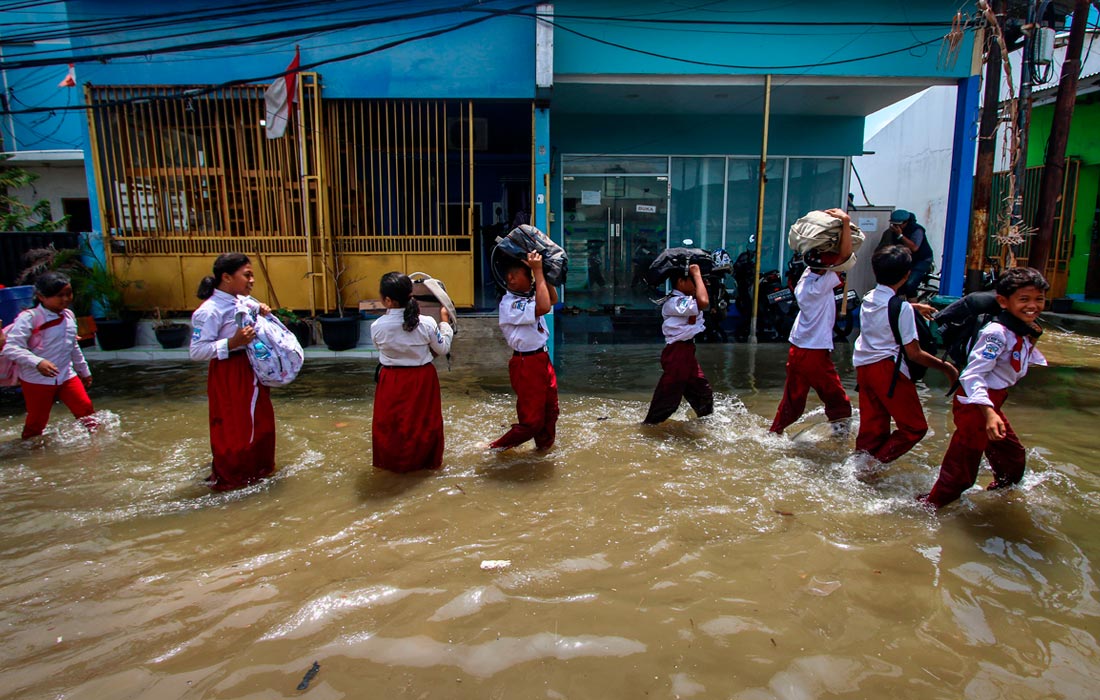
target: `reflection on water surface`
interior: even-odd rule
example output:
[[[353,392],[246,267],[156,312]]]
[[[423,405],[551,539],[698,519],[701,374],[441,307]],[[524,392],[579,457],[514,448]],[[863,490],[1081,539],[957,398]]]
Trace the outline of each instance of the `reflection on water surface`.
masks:
[[[826,437],[819,405],[783,439],[765,433],[781,392],[785,346],[699,346],[700,359],[717,393],[717,414],[701,422],[680,414],[663,427],[639,425],[659,373],[658,346],[568,347],[558,362],[563,404],[558,444],[548,456],[481,451],[513,418],[506,368],[457,356],[453,371],[441,370],[447,438],[446,468],[439,474],[404,477],[371,471],[369,443],[373,363],[312,362],[295,386],[273,392],[280,432],[278,477],[240,493],[212,494],[199,485],[209,459],[203,367],[99,365],[93,398],[112,419],[104,433],[89,439],[57,410],[47,443],[31,450],[18,442],[22,403],[0,399],[0,584],[2,697],[240,698],[289,696],[316,659],[321,669],[309,688],[310,697],[601,698],[673,697],[796,698],[1036,698],[1092,696],[1100,675],[1096,511],[1100,503],[1094,436],[1100,387],[1100,343],[1053,333],[1043,348],[1058,366],[1033,372],[1013,394],[1007,412],[1030,452],[1024,487],[995,495],[975,490],[937,518],[914,506],[912,495],[931,485],[951,427],[941,384],[924,391],[931,433],[913,452],[862,484],[845,461],[850,445]],[[850,389],[855,376],[838,351],[838,363]]]

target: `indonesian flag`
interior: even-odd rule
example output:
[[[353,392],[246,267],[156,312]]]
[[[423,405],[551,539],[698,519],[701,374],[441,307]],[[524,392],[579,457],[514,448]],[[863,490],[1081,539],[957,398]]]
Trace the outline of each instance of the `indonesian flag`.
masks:
[[[76,85],[74,64],[70,63],[68,65],[68,71],[65,77],[58,85],[58,87],[75,87]]]
[[[274,139],[282,137],[286,130],[290,117],[292,106],[297,102],[296,89],[297,81],[296,76],[299,66],[300,56],[298,47],[296,47],[294,58],[287,67],[285,75],[277,79],[265,90],[264,97],[266,114],[265,119],[265,134],[267,139]]]

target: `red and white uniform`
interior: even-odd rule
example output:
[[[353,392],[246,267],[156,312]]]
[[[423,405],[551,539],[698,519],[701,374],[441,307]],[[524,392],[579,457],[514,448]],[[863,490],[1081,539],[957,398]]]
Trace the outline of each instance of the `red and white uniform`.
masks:
[[[928,427],[914,382],[910,379],[906,362],[902,360],[900,373],[892,396],[888,396],[900,347],[895,339],[889,321],[888,303],[897,294],[890,287],[880,284],[864,296],[860,312],[861,331],[854,344],[853,363],[856,367],[860,414],[860,425],[855,448],[868,453],[883,463],[893,461],[907,452],[925,436]],[[904,346],[917,339],[916,322],[912,305],[903,302],[898,316],[898,329]],[[891,418],[897,425],[891,433]]]
[[[504,294],[499,306],[499,324],[505,339],[514,352],[509,364],[510,383],[517,396],[517,410],[518,420],[507,433],[489,445],[494,448],[509,448],[534,438],[536,449],[547,450],[554,444],[559,408],[556,375],[545,347],[549,338],[544,320],[535,313],[536,303],[534,298],[521,296],[509,291]]]
[[[91,373],[77,341],[77,325],[74,314],[66,309],[61,315],[40,306],[22,312],[16,317],[3,349],[3,355],[14,363],[21,385],[27,412],[22,438],[27,439],[41,434],[47,425],[54,401],[60,400],[89,428],[95,428],[95,421],[90,417],[94,410],[81,378],[90,377]],[[58,370],[58,376],[47,377],[38,372],[37,366],[44,360],[51,362]]]
[[[656,424],[668,419],[679,407],[685,397],[699,418],[713,413],[713,392],[696,358],[694,337],[705,329],[705,321],[695,298],[675,289],[662,306],[662,329],[666,342],[661,357],[662,375],[655,390],[644,423]]]
[[[215,490],[230,490],[246,486],[272,474],[275,469],[275,423],[269,388],[259,384],[243,347],[230,351],[227,343],[237,330],[235,318],[237,300],[235,296],[216,289],[211,297],[202,303],[192,316],[193,333],[190,348],[190,358],[198,361],[209,360],[208,387],[209,420],[213,455],[211,485]]]
[[[771,432],[780,433],[802,416],[810,388],[814,389],[825,405],[826,416],[831,420],[851,417],[851,406],[831,358],[836,311],[833,289],[841,282],[836,272],[819,273],[807,268],[795,287],[795,296],[800,309],[789,337],[790,344],[784,393],[771,427]]]
[[[372,462],[374,467],[399,472],[441,468],[444,449],[444,436],[438,375],[432,361],[435,356],[449,353],[454,331],[449,323],[438,323],[429,316],[420,315],[418,326],[409,332],[403,328],[403,309],[388,309],[385,314],[370,325],[372,342],[378,350],[381,365],[373,408],[372,433]]]
[[[1018,335],[1000,323],[992,322],[980,331],[960,378],[961,387],[952,405],[955,430],[943,460],[938,478],[932,490],[923,500],[938,507],[951,503],[976,482],[982,455],[986,456],[995,478],[988,488],[995,489],[1016,484],[1022,479],[1026,464],[1025,450],[1002,410],[1008,389],[1027,374],[1029,365],[1046,366],[1047,362],[1030,337]],[[986,419],[982,407],[992,407],[1005,425],[1005,438],[991,442],[986,431]]]

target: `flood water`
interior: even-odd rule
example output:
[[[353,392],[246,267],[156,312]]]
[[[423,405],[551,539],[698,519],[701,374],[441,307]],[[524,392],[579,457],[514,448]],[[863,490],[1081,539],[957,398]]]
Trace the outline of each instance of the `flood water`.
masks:
[[[505,367],[456,352],[453,370],[440,369],[448,444],[443,471],[420,477],[373,472],[369,441],[374,362],[311,362],[295,385],[273,392],[279,433],[277,477],[241,492],[214,495],[200,485],[209,461],[204,366],[97,364],[93,399],[110,421],[91,439],[58,406],[46,441],[32,449],[20,443],[21,400],[0,399],[0,697],[9,698],[670,698],[1096,698],[1100,686],[1099,459],[1100,340],[1051,333],[1042,341],[1054,367],[1034,370],[1012,394],[1006,411],[1030,453],[1022,487],[995,493],[973,490],[937,516],[918,508],[912,497],[931,487],[950,432],[950,413],[941,376],[924,393],[931,433],[915,450],[864,484],[845,460],[852,443],[831,437],[815,397],[808,415],[782,438],[765,433],[781,393],[786,345],[699,346],[700,360],[716,391],[717,414],[699,422],[683,411],[659,428],[639,425],[659,373],[659,345],[567,347],[558,352],[562,412],[553,452],[486,453],[480,446],[503,432],[515,413]],[[295,690],[315,660],[321,667],[306,692]],[[849,362],[839,360],[847,388],[855,382]]]

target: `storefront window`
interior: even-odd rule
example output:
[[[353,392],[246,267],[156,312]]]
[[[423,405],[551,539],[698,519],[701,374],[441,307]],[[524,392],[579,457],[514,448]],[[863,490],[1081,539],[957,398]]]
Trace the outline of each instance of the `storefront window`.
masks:
[[[786,223],[788,227],[809,211],[845,207],[845,197],[843,191],[846,160],[834,158],[790,158],[789,163],[786,214]]]
[[[600,174],[667,174],[668,168],[668,157],[610,156],[597,156],[563,155],[562,160],[562,172],[567,175]]]
[[[755,250],[755,243],[750,240],[756,231],[759,196],[759,171],[760,163],[758,158],[729,158],[728,163],[728,189],[725,248],[733,259],[746,250]],[[767,180],[765,194],[761,269],[766,271],[777,267],[782,251],[785,247],[785,232],[782,228],[782,208],[786,159],[778,158],[768,160],[766,171]]]
[[[671,199],[670,203],[671,247],[686,246],[702,248],[709,251],[722,246],[722,219],[724,196],[725,159],[720,157],[704,158],[673,158],[671,164]]]

